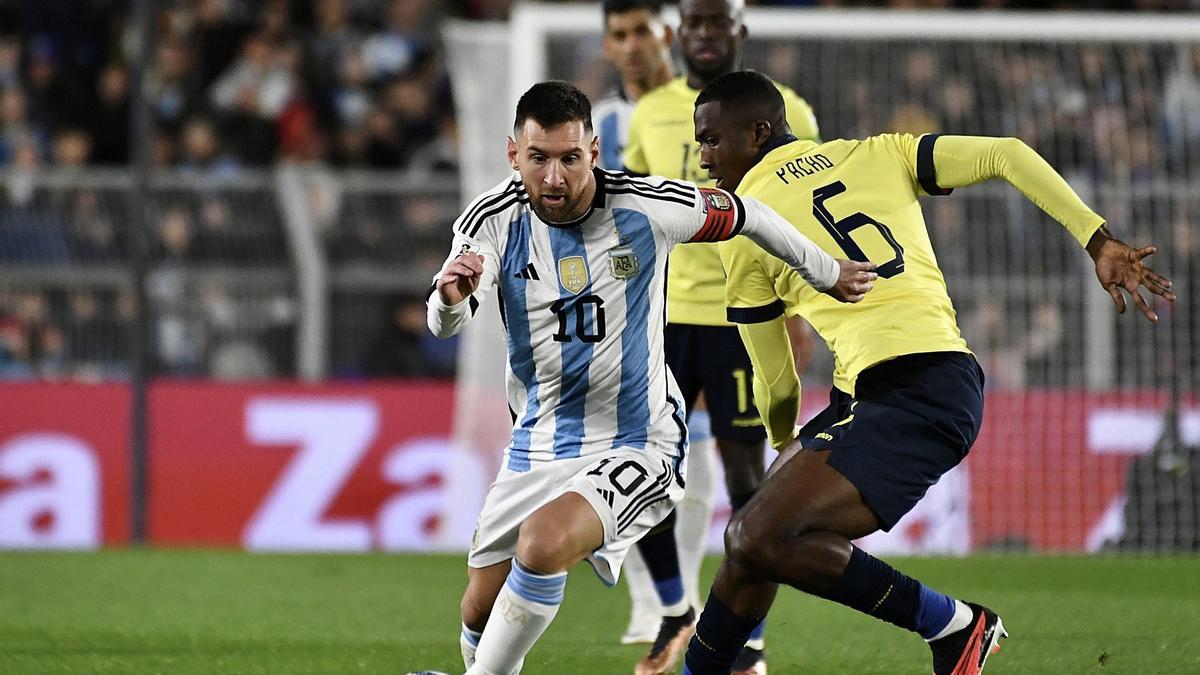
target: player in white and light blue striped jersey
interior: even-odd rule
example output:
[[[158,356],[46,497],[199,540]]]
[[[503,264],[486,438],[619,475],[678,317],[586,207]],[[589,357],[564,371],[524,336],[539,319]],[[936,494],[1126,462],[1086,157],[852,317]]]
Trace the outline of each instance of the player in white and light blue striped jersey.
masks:
[[[520,100],[508,153],[516,174],[473,201],[455,224],[450,255],[437,278],[429,302],[429,326],[439,337],[458,333],[489,293],[497,293],[508,335],[507,391],[515,425],[501,471],[486,498],[468,559],[468,586],[463,599],[462,650],[469,674],[518,672],[529,649],[551,621],[562,599],[567,568],[586,558],[604,582],[615,585],[626,551],[647,531],[664,518],[682,494],[681,466],[688,444],[678,389],[663,360],[666,257],[675,244],[690,241],[723,241],[742,232],[785,261],[815,287],[845,301],[856,301],[870,288],[872,275],[865,264],[833,260],[768,208],[726,192],[658,178],[637,178],[597,169],[598,143],[592,132],[590,104],[570,83],[550,82],[535,85]],[[487,621],[494,611],[522,620]]]
[[[636,101],[627,97],[622,88],[611,93],[596,104],[593,110],[593,126],[600,140],[598,165],[603,169],[614,170],[622,170],[622,156],[624,148],[627,143],[629,123]]]
[[[600,146],[599,167],[610,170],[621,170],[623,166],[622,156],[627,139],[630,119],[637,100],[645,93],[670,81],[674,72],[670,51],[674,33],[661,16],[662,0],[605,0],[601,4],[604,26],[602,46],[606,59],[612,63],[621,78],[617,89],[593,105],[593,127],[599,139]]]

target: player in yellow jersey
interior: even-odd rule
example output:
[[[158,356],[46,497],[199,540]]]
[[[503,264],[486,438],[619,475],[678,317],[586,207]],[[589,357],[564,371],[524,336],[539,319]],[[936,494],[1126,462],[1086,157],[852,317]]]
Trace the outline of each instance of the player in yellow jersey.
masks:
[[[681,388],[689,417],[702,394],[723,468],[731,507],[735,512],[748,501],[762,480],[765,432],[751,396],[752,365],[734,326],[726,320],[724,308],[724,276],[715,244],[689,244],[675,249],[669,262],[667,297],[668,313],[665,348],[667,361]],[[741,0],[683,0],[679,5],[681,24],[677,32],[687,73],[640,97],[632,114],[623,162],[627,173],[682,179],[704,186],[712,185],[699,164],[699,147],[693,138],[692,119],[695,97],[708,82],[737,68],[747,31],[743,22],[744,4]],[[676,663],[684,647],[695,615],[688,605],[699,602],[698,578],[713,508],[713,455],[707,448],[697,446],[689,456],[687,491],[676,511],[677,520],[669,518],[661,529],[646,536],[638,547],[655,581],[665,588],[681,577],[687,613],[679,614],[679,604],[666,608],[658,638],[634,671],[638,675],[666,672]],[[811,107],[790,88],[776,84],[786,103],[788,120],[797,135],[815,140],[820,136]],[[740,656],[736,672],[752,675],[765,672],[761,627],[748,643],[746,652]],[[805,327],[798,326],[802,350],[811,352],[811,339]]]
[[[821,300],[751,246],[722,245],[729,317],[736,321],[754,362],[756,401],[768,424],[772,444],[781,452],[754,498],[732,520],[726,532],[726,555],[688,650],[684,674],[727,673],[745,637],[766,614],[781,582],[919,633],[932,647],[934,675],[979,673],[1005,633],[996,612],[940,594],[855,547],[851,540],[892,527],[940,476],[964,458],[978,433],[983,411],[983,374],[961,336],[918,203],[919,194],[947,195],[952,189],[996,178],[1010,182],[1069,231],[1094,259],[1098,279],[1124,312],[1123,288],[1148,320],[1158,319],[1139,292],[1140,285],[1172,302],[1171,283],[1142,264],[1155,247],[1133,249],[1112,236],[1097,216],[1040,156],[1019,140],[986,137],[889,134],[820,144],[796,139],[788,129],[782,100],[767,77],[746,70],[714,80],[696,100],[695,129],[704,165],[719,186],[770,205],[828,253],[877,265],[875,290],[857,305],[841,307]],[[830,406],[798,433],[795,429],[800,394],[781,318],[787,311],[799,311],[829,343],[837,361]]]

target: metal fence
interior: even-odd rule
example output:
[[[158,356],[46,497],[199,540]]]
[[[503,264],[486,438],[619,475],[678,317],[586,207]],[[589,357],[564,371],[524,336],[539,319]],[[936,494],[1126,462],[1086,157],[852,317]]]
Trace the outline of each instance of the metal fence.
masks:
[[[286,377],[449,375],[453,368],[453,352],[420,337],[423,321],[413,326],[413,312],[444,255],[445,235],[459,207],[456,175],[341,173],[283,168],[273,172],[243,172],[228,176],[181,173],[156,174],[145,196],[149,258],[146,278],[149,374],[234,379]],[[4,194],[0,217],[0,378],[123,379],[131,373],[130,335],[138,319],[133,270],[133,234],[126,204],[132,185],[128,173],[96,171],[8,172],[0,175]],[[388,345],[414,336],[416,348],[429,350],[419,369],[387,357]]]

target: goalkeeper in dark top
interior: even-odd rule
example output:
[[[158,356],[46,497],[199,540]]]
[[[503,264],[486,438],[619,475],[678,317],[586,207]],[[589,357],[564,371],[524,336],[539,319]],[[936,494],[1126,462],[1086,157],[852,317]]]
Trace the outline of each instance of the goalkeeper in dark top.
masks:
[[[797,275],[746,241],[721,243],[728,318],[736,323],[753,361],[755,401],[779,455],[755,496],[732,519],[725,533],[726,554],[687,652],[685,674],[727,673],[751,630],[766,616],[781,582],[920,634],[931,645],[934,675],[979,673],[1006,633],[998,615],[991,609],[944,595],[857,548],[851,541],[894,526],[936,480],[965,458],[982,424],[984,375],[960,334],[946,286],[933,251],[917,198],[993,179],[1004,179],[1065,227],[1094,260],[1097,278],[1123,313],[1126,292],[1147,320],[1158,320],[1139,288],[1173,302],[1172,283],[1143,264],[1155,247],[1133,248],[1112,236],[1103,221],[1034,150],[1014,138],[893,134],[818,144],[791,136],[780,95],[769,78],[744,70],[713,80],[697,97],[694,121],[703,166],[720,187],[768,204],[830,255],[875,264],[875,290],[859,304],[841,305],[806,287]],[[802,429],[796,429],[800,392],[783,320],[794,311],[807,319],[830,346],[835,356],[834,386],[828,407]]]

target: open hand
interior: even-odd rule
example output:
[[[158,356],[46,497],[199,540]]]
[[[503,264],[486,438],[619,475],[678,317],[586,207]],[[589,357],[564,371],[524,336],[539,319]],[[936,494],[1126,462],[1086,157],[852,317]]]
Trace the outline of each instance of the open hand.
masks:
[[[879,276],[874,272],[875,264],[838,259],[840,270],[838,282],[832,287],[824,292],[841,302],[848,303],[856,303],[862,300],[865,294],[873,288],[873,281]]]
[[[449,305],[456,305],[472,294],[478,288],[483,272],[483,256],[472,252],[467,252],[455,258],[446,268],[436,282],[436,287],[444,304]]]
[[[1112,298],[1118,313],[1125,313],[1127,304],[1120,288],[1130,295],[1135,305],[1148,320],[1155,323],[1159,317],[1150,307],[1138,288],[1143,287],[1172,303],[1177,297],[1171,292],[1172,282],[1142,263],[1144,259],[1156,252],[1157,248],[1153,246],[1134,249],[1118,239],[1109,237],[1100,242],[1098,246],[1088,246],[1095,263],[1097,278]]]

